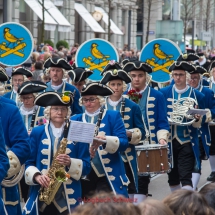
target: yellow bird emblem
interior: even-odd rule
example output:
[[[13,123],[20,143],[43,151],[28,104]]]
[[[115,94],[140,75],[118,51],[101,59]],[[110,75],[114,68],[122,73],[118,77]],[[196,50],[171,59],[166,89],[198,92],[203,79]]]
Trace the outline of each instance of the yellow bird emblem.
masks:
[[[98,45],[99,44],[93,43],[91,46],[91,54],[96,58],[91,62],[93,62],[98,59],[99,60],[99,64],[100,63],[101,58],[103,62],[104,61],[111,56],[105,55],[102,53],[97,49]]]
[[[14,43],[19,44],[20,42],[21,41],[25,39],[23,38],[19,38],[15,37],[12,33],[11,35],[10,30],[12,29],[8,28],[4,28],[4,36],[5,40],[6,40],[10,43],[6,46],[8,47],[11,43]]]
[[[160,48],[160,44],[154,44],[153,50],[154,54],[158,59],[157,63],[161,58],[161,60],[165,60],[168,61],[171,57],[172,59],[173,55],[168,55],[161,50]]]

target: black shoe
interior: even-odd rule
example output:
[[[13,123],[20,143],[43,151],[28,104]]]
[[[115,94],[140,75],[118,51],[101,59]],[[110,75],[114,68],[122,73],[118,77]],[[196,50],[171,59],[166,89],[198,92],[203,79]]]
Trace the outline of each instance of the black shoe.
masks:
[[[211,173],[207,179],[207,181],[211,181],[215,182],[215,172],[211,172]]]

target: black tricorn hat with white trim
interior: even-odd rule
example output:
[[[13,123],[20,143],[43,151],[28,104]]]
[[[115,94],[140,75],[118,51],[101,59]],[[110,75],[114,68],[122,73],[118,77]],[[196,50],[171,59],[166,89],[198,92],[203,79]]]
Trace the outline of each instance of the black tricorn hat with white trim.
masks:
[[[196,67],[196,70],[192,73],[190,71],[190,74],[197,74],[198,73],[202,74],[207,73],[207,70],[203,67],[199,65],[194,66]]]
[[[24,67],[17,67],[17,68],[13,70],[11,75],[13,76],[16,75],[25,75],[27,77],[32,77],[33,76],[32,72]]]
[[[188,62],[184,61],[176,61],[169,67],[169,71],[178,70],[182,70],[186,71],[190,73],[193,73],[196,69],[194,65]]]
[[[119,63],[114,60],[111,60],[106,66],[102,72],[101,75],[103,76],[105,73],[106,72],[110,70],[122,70],[122,68]]]
[[[215,66],[215,60],[213,60],[210,64],[208,71],[210,72]]]
[[[93,74],[93,71],[90,70],[86,68],[77,67],[76,69],[72,70],[69,71],[68,74],[72,81],[76,83],[86,80],[89,76]]]
[[[51,57],[47,59],[44,64],[44,68],[56,67],[61,68],[66,70],[70,70],[74,69],[72,67],[65,59],[57,57],[51,58]]]
[[[19,95],[24,95],[34,93],[40,92],[46,89],[47,87],[47,86],[44,82],[38,81],[26,81],[28,82],[24,82],[20,87],[19,85],[18,91],[17,91]]]
[[[81,96],[91,95],[106,96],[112,95],[115,92],[112,89],[107,86],[102,84],[99,82],[94,82],[87,84],[81,91]]]
[[[44,107],[51,106],[70,106],[73,102],[73,97],[74,97],[73,93],[69,92],[65,92],[61,94],[56,92],[51,91],[47,91],[47,92],[42,93],[38,95],[35,99],[34,104],[40,106]],[[69,94],[66,94],[67,93]]]
[[[6,70],[2,67],[0,65],[0,81],[2,82],[10,80],[9,79],[8,75],[6,74]]]
[[[141,71],[149,73],[153,72],[152,71],[152,67],[148,64],[144,62],[139,61],[135,61],[133,62],[128,62],[128,63],[124,65],[123,70],[127,72],[136,71]]]
[[[199,59],[199,56],[197,54],[191,53],[185,54],[187,53],[180,55],[177,59],[176,61],[189,61],[187,62],[191,61],[194,61]]]
[[[132,79],[128,73],[121,69],[122,70],[113,69],[115,70],[110,70],[106,72],[103,76],[103,77],[100,82],[101,84],[105,84],[109,82],[109,81],[116,80],[121,80],[125,82],[127,84],[131,82],[132,80]]]

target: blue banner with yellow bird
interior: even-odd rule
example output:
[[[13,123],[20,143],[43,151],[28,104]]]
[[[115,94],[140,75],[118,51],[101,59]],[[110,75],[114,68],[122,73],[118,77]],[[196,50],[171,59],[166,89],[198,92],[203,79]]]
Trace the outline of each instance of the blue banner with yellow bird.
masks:
[[[180,49],[177,44],[170,40],[162,38],[158,38],[158,39],[153,40],[148,43],[143,47],[141,51],[139,60],[145,62],[146,62],[151,66],[153,71],[150,75],[152,76],[152,81],[154,82],[161,83],[165,83],[169,81],[170,81],[170,74],[169,70],[168,70],[171,64],[178,58],[181,53]]]
[[[90,69],[93,73],[89,78],[89,79],[94,81],[98,81],[102,79],[101,73],[107,64],[112,60],[119,61],[119,58],[118,53],[114,46],[106,40],[98,38],[88,40],[82,44],[81,45],[78,50],[76,54],[75,62],[77,67],[82,67]]]
[[[31,56],[33,49],[33,37],[29,30],[24,26],[18,23],[12,22],[8,22],[1,25],[0,26],[0,63],[6,66],[17,66],[22,64]]]

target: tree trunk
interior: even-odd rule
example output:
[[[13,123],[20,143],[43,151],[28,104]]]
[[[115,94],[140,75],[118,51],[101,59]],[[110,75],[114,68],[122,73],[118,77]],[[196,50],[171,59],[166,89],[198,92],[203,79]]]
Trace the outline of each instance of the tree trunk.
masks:
[[[44,30],[45,22],[45,12],[44,1],[46,0],[42,0],[42,22],[41,37],[41,43],[44,43],[44,34],[45,28]]]
[[[150,18],[151,12],[152,0],[149,0],[147,1],[148,5],[148,13],[147,22],[147,26],[146,37],[145,44],[148,43],[149,28],[150,24]]]

